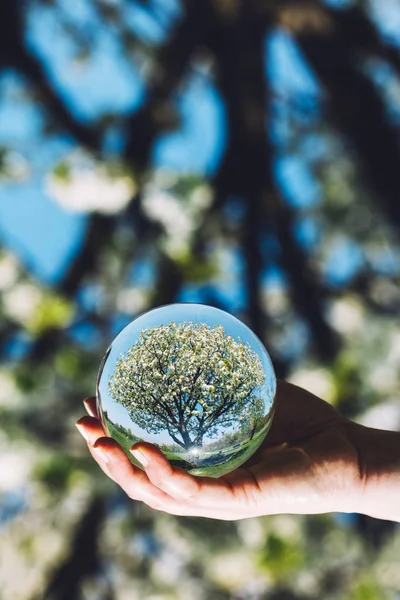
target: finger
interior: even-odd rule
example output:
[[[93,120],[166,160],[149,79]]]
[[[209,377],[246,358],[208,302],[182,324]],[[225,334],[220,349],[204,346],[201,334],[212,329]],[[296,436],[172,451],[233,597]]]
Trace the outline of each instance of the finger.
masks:
[[[199,491],[199,481],[194,477],[186,472],[182,469],[173,467],[158,448],[150,444],[140,443],[133,446],[131,450],[134,457],[142,464],[146,471],[148,478],[157,488],[161,489],[170,496],[181,502],[189,502],[194,500]]]
[[[168,507],[172,508],[173,499],[169,498],[166,493],[154,486],[150,481],[146,473],[141,469],[132,464],[130,460],[123,450],[115,441],[108,437],[103,437],[98,439],[92,447],[91,450],[94,457],[100,465],[105,464],[109,475],[127,494],[132,499],[145,502],[151,507],[164,510]]]
[[[87,442],[89,450],[92,456],[106,475],[116,482],[132,499],[143,501],[152,506],[159,506],[162,500],[163,506],[167,506],[165,494],[156,488],[150,483],[146,474],[139,467],[134,467],[125,453],[115,441],[108,437],[105,437],[105,432],[99,420],[92,417],[83,417],[76,424],[78,430]]]
[[[90,397],[83,400],[83,404],[84,404],[86,410],[91,417],[94,417],[99,418],[97,407],[96,397]]]
[[[93,417],[85,416],[78,420],[75,424],[78,430],[87,442],[93,445],[99,437],[102,437],[106,435],[106,433],[99,419]]]
[[[106,475],[110,476],[105,457],[101,456],[100,453],[94,454],[93,450],[93,446],[99,438],[105,435],[105,432],[100,421],[93,417],[84,417],[75,423],[78,430],[87,443],[90,452],[92,456]]]

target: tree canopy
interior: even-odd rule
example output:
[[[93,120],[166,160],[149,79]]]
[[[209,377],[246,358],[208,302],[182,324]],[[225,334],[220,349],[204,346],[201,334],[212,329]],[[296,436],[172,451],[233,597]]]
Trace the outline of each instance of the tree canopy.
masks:
[[[187,450],[201,446],[205,437],[211,439],[230,427],[238,427],[252,415],[257,419],[263,417],[264,402],[260,398],[266,378],[260,358],[249,346],[227,334],[222,326],[211,327],[203,323],[188,322],[172,323],[142,330],[137,342],[118,359],[114,372],[109,381],[109,392],[114,400],[126,408],[133,422],[146,431],[153,433],[167,432],[176,443]]]

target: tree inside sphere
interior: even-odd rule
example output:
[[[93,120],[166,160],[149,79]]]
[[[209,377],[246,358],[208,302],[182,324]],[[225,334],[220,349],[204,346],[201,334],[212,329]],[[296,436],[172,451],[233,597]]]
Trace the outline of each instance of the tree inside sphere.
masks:
[[[265,438],[272,421],[276,381],[271,361],[263,345],[250,329],[236,318],[218,309],[198,304],[175,304],[151,310],[131,322],[116,338],[107,351],[100,367],[97,383],[97,405],[105,429],[127,452],[137,441],[146,441],[157,445],[171,463],[195,475],[218,477],[231,471],[245,462],[257,449]],[[136,461],[129,453],[130,460]]]

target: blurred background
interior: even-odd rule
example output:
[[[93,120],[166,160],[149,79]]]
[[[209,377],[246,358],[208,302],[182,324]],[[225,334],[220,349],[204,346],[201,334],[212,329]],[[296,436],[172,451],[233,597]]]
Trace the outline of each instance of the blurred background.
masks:
[[[224,309],[246,322],[266,344],[278,374],[332,402],[344,415],[371,426],[400,430],[400,331],[397,325],[400,302],[400,2],[391,0],[1,0],[0,19],[0,597],[9,600],[317,600],[321,599],[372,600],[400,598],[400,529],[394,524],[357,515],[274,516],[231,523],[166,515],[128,500],[96,467],[73,424],[83,413],[82,398],[94,394],[97,369],[107,345],[130,320],[151,307],[173,302],[202,302]]]

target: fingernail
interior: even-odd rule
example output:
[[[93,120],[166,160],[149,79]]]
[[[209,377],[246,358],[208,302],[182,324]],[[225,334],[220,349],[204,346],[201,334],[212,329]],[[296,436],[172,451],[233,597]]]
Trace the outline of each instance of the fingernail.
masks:
[[[85,440],[88,441],[88,436],[87,432],[83,426],[78,422],[74,424],[78,430]]]
[[[93,446],[93,450],[97,453],[106,464],[109,462],[109,458],[105,450],[102,448],[95,446]]]
[[[90,405],[86,399],[82,401],[86,410],[90,417],[96,417],[96,415],[92,409],[91,409]]]
[[[137,449],[131,449],[130,451],[134,456],[144,467],[148,466],[148,459],[144,453],[141,450]]]

